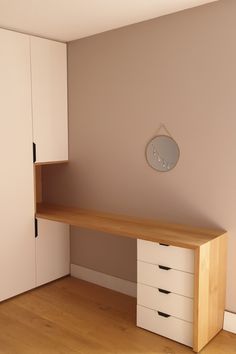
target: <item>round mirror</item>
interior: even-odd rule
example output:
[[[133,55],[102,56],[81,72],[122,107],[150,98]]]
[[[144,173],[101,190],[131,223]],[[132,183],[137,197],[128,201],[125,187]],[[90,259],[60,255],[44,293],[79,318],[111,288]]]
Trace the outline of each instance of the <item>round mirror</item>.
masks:
[[[179,159],[180,151],[178,145],[172,137],[165,135],[160,135],[155,137],[147,144],[146,151],[146,158],[149,165],[153,168],[161,172],[165,172],[169,171],[175,167]]]

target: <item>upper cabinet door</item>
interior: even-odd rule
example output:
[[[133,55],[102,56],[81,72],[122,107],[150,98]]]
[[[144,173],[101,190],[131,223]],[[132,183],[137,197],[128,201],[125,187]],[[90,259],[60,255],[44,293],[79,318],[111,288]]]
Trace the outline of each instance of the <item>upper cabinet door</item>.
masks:
[[[29,36],[6,30],[0,29],[0,143],[1,177],[0,189],[1,203],[0,232],[0,301],[28,290],[35,287],[35,247],[34,224],[34,188],[32,154],[32,131],[31,98],[30,59],[30,46]]]
[[[33,136],[36,147],[36,163],[42,163],[64,161],[68,160],[68,123],[67,100],[67,53],[66,44],[31,36],[31,61],[32,83],[32,96],[33,118]]]

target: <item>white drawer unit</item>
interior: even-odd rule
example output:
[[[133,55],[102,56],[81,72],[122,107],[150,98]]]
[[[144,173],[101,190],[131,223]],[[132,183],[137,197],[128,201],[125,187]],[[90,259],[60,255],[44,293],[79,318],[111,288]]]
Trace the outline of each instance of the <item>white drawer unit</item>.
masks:
[[[164,314],[155,310],[144,307],[137,305],[137,324],[138,326],[153,332],[171,339],[191,347],[193,344],[193,324],[189,322],[167,315],[169,314]]]
[[[137,292],[137,303],[142,306],[159,311],[166,313],[172,316],[186,321],[193,322],[193,299],[183,296],[175,294],[160,288],[156,288],[138,283]]]
[[[154,264],[158,264],[172,268],[178,270],[194,273],[194,251],[190,249],[182,248],[159,243],[141,240],[137,240],[137,256],[138,260]]]
[[[179,271],[160,265],[156,265],[139,261],[137,263],[137,271],[138,283],[145,284],[156,288],[160,288],[181,295],[193,298],[194,294],[194,275],[190,273]]]
[[[194,299],[194,252],[193,250],[142,240],[138,240],[137,251],[137,276],[138,280],[137,295],[137,326],[169,338],[189,346],[193,346],[193,325]]]

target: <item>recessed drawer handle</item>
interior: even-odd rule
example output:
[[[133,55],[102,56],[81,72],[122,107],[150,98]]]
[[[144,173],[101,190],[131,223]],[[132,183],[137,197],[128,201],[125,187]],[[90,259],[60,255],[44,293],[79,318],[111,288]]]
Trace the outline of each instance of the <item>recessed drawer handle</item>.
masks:
[[[158,290],[160,293],[169,294],[172,292],[162,289],[158,288]]]
[[[163,243],[159,243],[159,245],[169,247],[167,246],[171,246],[170,245]]]
[[[159,268],[163,270],[169,270],[172,268],[164,266],[160,265],[158,265]]]
[[[163,317],[168,318],[171,316],[167,314],[162,312],[158,311],[158,315]]]

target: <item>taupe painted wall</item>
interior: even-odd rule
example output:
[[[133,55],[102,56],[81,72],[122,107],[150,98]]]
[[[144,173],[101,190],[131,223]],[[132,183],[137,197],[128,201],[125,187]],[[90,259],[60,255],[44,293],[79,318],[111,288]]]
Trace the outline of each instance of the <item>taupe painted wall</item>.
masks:
[[[69,145],[70,162],[68,166],[49,167],[44,171],[45,187],[45,198],[49,201],[75,205],[100,210],[160,219],[202,226],[217,226],[230,230],[229,248],[227,302],[227,310],[236,311],[236,282],[235,278],[236,258],[236,42],[236,0],[223,0],[218,2],[76,41],[69,43]],[[136,280],[136,241],[72,228],[71,245],[73,263],[81,265],[129,280]],[[155,135],[161,122],[165,124],[178,143],[181,151],[180,162],[174,170],[166,174],[156,172],[147,165],[144,155],[145,144]]]

